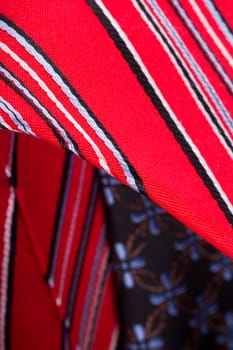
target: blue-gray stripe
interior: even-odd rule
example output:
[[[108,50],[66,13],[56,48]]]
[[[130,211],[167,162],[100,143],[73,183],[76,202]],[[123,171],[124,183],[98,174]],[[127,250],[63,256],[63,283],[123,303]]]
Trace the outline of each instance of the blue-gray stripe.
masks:
[[[199,43],[212,63],[216,68],[216,69],[222,77],[225,82],[228,86],[231,91],[233,91],[233,83],[232,81],[227,74],[224,69],[218,61],[217,59],[201,35],[195,27],[193,23],[189,17],[188,16],[186,12],[181,6],[178,2],[178,0],[172,0],[172,2],[180,15],[183,19],[187,26],[189,28],[193,35]]]
[[[187,48],[177,32],[171,24],[158,5],[155,0],[148,0],[157,16],[173,38],[175,40],[176,44],[182,52],[184,56],[187,60],[203,86],[214,104],[230,129],[233,132],[233,122],[230,115],[225,108],[221,100],[205,75]],[[175,0],[177,6],[179,6],[179,2]]]
[[[119,163],[126,177],[129,186],[136,190],[138,190],[134,177],[132,174],[128,165],[119,151],[114,145],[112,141],[107,137],[101,128],[83,105],[79,101],[76,97],[72,92],[70,88],[64,81],[61,77],[54,69],[52,65],[21,35],[17,31],[2,20],[0,20],[0,29],[5,31],[14,38],[24,47],[26,51],[34,57],[37,62],[41,64],[46,71],[53,79],[57,83],[64,93],[69,99],[72,104],[79,112],[85,119],[89,125],[95,132],[113,154]]]
[[[49,285],[53,287],[54,281],[54,277],[56,264],[58,255],[58,251],[60,243],[61,237],[61,233],[64,221],[65,213],[66,208],[68,200],[68,196],[70,188],[71,181],[74,163],[74,158],[75,156],[71,153],[68,155],[70,159],[68,164],[67,175],[65,179],[64,189],[64,193],[63,193],[61,206],[59,211],[59,215],[57,219],[58,221],[56,234],[56,238],[53,242],[53,254],[50,267],[49,275],[47,276]]]
[[[78,338],[78,345],[82,347],[83,345],[84,338],[86,326],[87,319],[88,317],[88,313],[93,295],[97,273],[99,268],[99,264],[101,259],[101,256],[106,238],[105,231],[105,227],[103,227],[100,240],[99,239],[98,245],[96,249],[96,252],[93,264],[93,268],[91,274],[86,295],[84,309],[83,307],[82,314],[81,323]]]
[[[88,240],[90,232],[90,229],[94,213],[97,197],[99,184],[97,178],[98,177],[94,177],[89,201],[83,231],[81,237],[81,241],[80,246],[77,253],[75,265],[72,278],[72,283],[69,294],[69,298],[64,323],[64,330],[66,334],[70,330],[74,308],[75,307],[76,295],[79,281],[84,258]]]
[[[8,115],[12,121],[21,131],[25,132],[30,135],[35,136],[34,132],[32,131],[30,127],[27,123],[22,117],[20,113],[17,111],[15,109],[12,105],[1,96],[0,97],[0,106],[3,111],[8,114]]]
[[[220,29],[223,33],[231,45],[233,45],[233,35],[232,33],[225,22],[224,21],[214,5],[211,0],[204,0],[204,2],[205,4],[212,16],[215,20]]]
[[[68,137],[64,129],[62,128],[61,127],[57,121],[48,111],[40,102],[36,97],[32,95],[30,91],[24,86],[7,71],[4,67],[0,66],[0,72],[2,72],[9,80],[13,81],[16,86],[33,102],[35,106],[41,110],[46,118],[51,121],[51,122],[60,133],[67,144],[69,149],[70,150],[76,154],[78,154],[77,153],[74,146],[72,142]]]
[[[221,141],[225,143],[225,147],[227,147],[229,151],[233,152],[232,142],[228,136],[225,132],[220,123],[213,110],[195,82],[192,77],[189,73],[188,68],[185,67],[185,63],[183,63],[181,58],[179,54],[173,46],[172,43],[159,26],[143,4],[141,0],[131,0],[136,3],[134,4],[140,13],[142,12],[146,17],[145,21],[148,21],[153,27],[156,32],[160,37],[163,44],[167,47],[169,56],[171,55],[175,61],[173,62],[177,69],[177,71],[185,82],[188,84],[193,93],[193,97],[198,105],[201,104],[204,112],[206,113],[206,117],[208,121],[214,128],[217,135]]]

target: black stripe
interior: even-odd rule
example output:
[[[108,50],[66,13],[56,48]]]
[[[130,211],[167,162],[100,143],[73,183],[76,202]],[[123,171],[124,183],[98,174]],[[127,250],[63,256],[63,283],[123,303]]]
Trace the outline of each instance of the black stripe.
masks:
[[[233,97],[233,93],[232,89],[225,79],[224,78],[220,71],[219,71],[217,66],[215,64],[211,59],[208,54],[203,47],[201,43],[196,37],[192,30],[189,27],[185,20],[179,12],[175,5],[174,5],[172,0],[168,0],[168,2],[173,9],[176,14],[177,15],[184,26],[190,34],[192,38],[203,54],[208,62],[211,66],[213,70],[214,70],[218,77],[222,82],[224,86],[232,97]],[[228,75],[224,68],[220,63],[219,60],[218,62],[221,66],[225,74]],[[183,11],[186,12],[180,2],[179,4]],[[206,44],[211,52],[215,56],[214,54],[209,47],[207,43]],[[233,81],[229,78],[233,85]]]
[[[7,130],[8,130],[7,126],[6,128],[0,121],[0,129]]]
[[[61,224],[61,220],[64,214],[63,211],[63,205],[68,187],[71,175],[71,169],[74,158],[74,156],[71,152],[67,151],[65,156],[64,163],[63,173],[61,181],[60,190],[57,209],[55,217],[53,233],[52,242],[51,240],[49,259],[48,268],[46,276],[46,279],[49,280],[49,279],[53,273],[56,253],[57,253],[57,249],[60,232],[59,233],[59,228]]]
[[[13,212],[11,228],[10,246],[10,250],[8,270],[7,293],[6,315],[5,318],[5,349],[10,350],[11,344],[11,329],[12,307],[13,298],[14,278],[15,260],[17,244],[17,227],[18,205],[17,200],[15,197]],[[12,136],[13,138],[13,143],[11,172],[10,185],[15,191],[17,184],[17,154],[18,136],[15,132]]]
[[[231,34],[233,35],[233,31],[229,24],[218,7],[217,6],[214,0],[211,0],[212,3],[218,13],[222,20],[224,22],[228,29]]]
[[[11,183],[14,188],[16,188],[17,184],[17,159],[18,141],[18,134],[16,133],[14,133],[13,138],[14,136],[13,143],[14,141],[13,146],[12,162],[11,175]]]
[[[70,287],[68,299],[68,303],[66,308],[66,312],[63,324],[63,336],[62,349],[67,350],[68,339],[72,327],[74,310],[75,310],[76,298],[77,298],[80,279],[82,272],[82,268],[89,237],[91,226],[96,208],[97,196],[99,192],[99,182],[98,177],[96,172],[93,179],[91,191],[89,197],[87,208],[81,235],[81,240],[79,248],[76,257],[73,271],[71,280],[72,282]],[[71,325],[68,328],[65,322],[67,319]]]
[[[114,147],[121,155],[131,172],[133,176],[138,189],[142,193],[146,194],[146,190],[143,183],[136,170],[130,162],[126,156],[119,147],[108,131],[104,127],[103,125],[98,119],[94,113],[85,102],[83,99],[75,89],[67,78],[48,56],[46,54],[41,47],[34,42],[32,38],[27,35],[22,29],[16,26],[14,22],[13,22],[2,14],[0,14],[0,19],[5,22],[9,26],[13,28],[17,33],[24,37],[27,42],[41,55],[42,55],[45,60],[52,66],[54,70],[60,77],[65,85],[67,85],[72,93],[83,107],[85,108],[88,113],[98,126],[103,132],[107,139],[111,142]]]
[[[135,59],[133,55],[127,47],[125,43],[120,36],[109,20],[105,15],[101,8],[96,4],[94,0],[86,0],[89,5],[92,9],[112,39],[126,61],[129,67],[135,75],[135,76],[154,106],[158,111],[160,115],[187,156],[190,162],[194,167],[197,173],[200,177],[205,185],[209,190],[212,196],[217,202],[231,226],[233,226],[233,215],[218,191],[215,186],[214,183],[207,173],[189,144],[169,114],[167,110],[149,82],[147,78],[144,74],[140,66]]]
[[[45,122],[51,129],[54,135],[57,139],[59,143],[63,148],[67,150],[67,146],[64,140],[56,128],[51,122],[44,114],[41,109],[37,107],[29,97],[25,95],[23,91],[18,88],[11,80],[2,73],[0,73],[0,75],[4,82],[10,87],[30,105],[34,110]],[[82,155],[79,149],[77,144],[69,134],[66,129],[64,129],[60,123],[40,101],[25,85],[22,81],[18,78],[8,69],[6,67],[4,64],[0,63],[0,66],[6,70],[13,78],[19,82],[19,84],[23,86],[40,104],[53,118],[57,123],[64,131],[67,136],[72,143],[74,147],[75,150],[80,157],[82,157]]]
[[[213,123],[217,128],[219,133],[223,138],[226,144],[233,153],[233,148],[231,140],[225,135],[224,131],[219,123],[217,119],[210,109],[208,105],[203,98],[203,97],[199,90],[196,86],[195,83],[190,76],[179,57],[176,53],[175,51],[161,31],[160,29],[153,20],[152,16],[149,14],[139,0],[135,0],[154,28],[160,36],[167,47],[172,56],[174,57],[177,63],[177,64],[182,71],[189,84],[189,85],[206,112],[209,116]]]
[[[9,112],[10,113],[12,113],[17,121],[21,126],[24,130],[26,132],[27,132],[24,125],[20,119],[18,119],[18,117],[14,111],[10,109],[4,101],[1,101],[1,102],[6,108]],[[13,123],[17,126],[18,126],[15,122]],[[1,109],[1,105],[0,107]]]
[[[91,350],[93,345],[94,334],[97,326],[97,318],[100,310],[101,304],[102,306],[101,299],[103,298],[104,290],[105,286],[106,288],[106,282],[108,274],[112,265],[110,264],[111,262],[109,257],[108,257],[103,273],[101,282],[100,287],[98,290],[98,294],[93,315],[93,317],[91,321],[91,327],[89,336],[88,341],[89,339],[87,346],[87,350]]]

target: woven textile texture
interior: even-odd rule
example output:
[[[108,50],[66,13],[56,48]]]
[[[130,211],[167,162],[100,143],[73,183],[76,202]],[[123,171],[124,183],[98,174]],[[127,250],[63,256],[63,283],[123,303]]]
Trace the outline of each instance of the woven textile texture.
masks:
[[[128,349],[190,349],[213,348],[233,349],[232,340],[228,337],[232,324],[232,305],[228,297],[231,293],[231,260],[233,256],[233,138],[233,8],[230,0],[53,0],[5,0],[0,3],[0,264],[0,350],[45,349],[105,350],[124,347]],[[137,303],[143,312],[134,310]]]

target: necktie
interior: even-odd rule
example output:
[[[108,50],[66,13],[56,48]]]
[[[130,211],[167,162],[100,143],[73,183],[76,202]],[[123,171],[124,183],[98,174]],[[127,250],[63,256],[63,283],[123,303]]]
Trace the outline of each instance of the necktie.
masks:
[[[7,1],[1,5],[0,29],[1,33],[1,100],[1,128],[30,135],[2,136],[2,185],[4,196],[2,208],[3,253],[2,257],[1,332],[2,343],[7,345],[9,340],[8,311],[14,297],[13,272],[17,277],[17,245],[22,246],[26,243],[17,239],[15,232],[33,232],[33,249],[49,289],[58,317],[63,323],[62,341],[65,346],[88,348],[88,339],[94,339],[94,333],[109,345],[117,342],[118,327],[114,310],[109,323],[109,337],[102,337],[101,321],[97,322],[98,331],[93,329],[94,309],[98,315],[106,309],[97,296],[92,298],[95,288],[101,291],[101,279],[109,294],[105,301],[114,309],[114,298],[107,260],[108,244],[104,235],[106,225],[103,210],[101,190],[99,175],[94,175],[92,166],[102,169],[128,186],[149,198],[223,252],[232,257],[232,135],[231,101],[232,89],[232,48],[231,7],[229,2],[197,1],[138,1],[81,1],[73,2],[56,0],[52,2]],[[60,151],[50,151],[40,145],[35,150],[28,136],[38,137],[58,147]],[[72,289],[78,291],[78,281],[85,292],[83,311],[72,294]],[[84,259],[89,260],[88,250],[94,260],[83,274],[88,280],[81,283],[80,265],[85,270]],[[43,162],[30,167],[24,156],[27,150],[30,159],[38,157]],[[119,243],[114,254],[124,254],[123,242]],[[76,320],[72,313],[77,306],[83,317]],[[143,339],[143,329],[137,326],[132,331]],[[132,275],[125,273],[125,279],[132,284]],[[106,346],[96,340],[93,346]],[[43,169],[49,172],[43,181]],[[88,163],[78,160],[77,156],[86,159]],[[98,263],[103,269],[99,277]],[[40,219],[39,211],[47,216]],[[163,284],[168,283],[162,273]],[[99,298],[105,295],[102,288]],[[92,224],[98,232],[92,231]],[[33,186],[40,190],[32,191]],[[83,325],[89,322],[87,329]]]

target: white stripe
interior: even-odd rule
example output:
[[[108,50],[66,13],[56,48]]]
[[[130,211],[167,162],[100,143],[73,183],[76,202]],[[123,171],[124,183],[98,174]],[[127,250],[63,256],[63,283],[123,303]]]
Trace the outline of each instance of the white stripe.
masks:
[[[9,130],[12,131],[14,131],[14,129],[8,124],[7,123],[1,115],[0,116],[0,123]],[[0,104],[0,107],[2,110],[1,106]]]
[[[32,101],[36,108],[40,110],[43,114],[42,118],[48,119],[57,130],[63,138],[66,143],[67,143],[68,147],[69,150],[73,152],[77,155],[78,154],[75,149],[73,142],[69,137],[69,136],[66,131],[59,123],[54,117],[41,103],[23,84],[6,69],[2,66],[0,64],[0,72],[2,72],[9,80],[13,82],[18,89],[22,91],[28,99]],[[34,109],[33,105],[32,108]],[[45,122],[47,123],[46,119]],[[53,132],[54,134],[54,129]]]
[[[18,128],[20,130],[32,136],[35,136],[34,132],[33,132],[28,124],[23,118],[21,115],[10,103],[0,96],[0,107],[9,117],[12,121]]]
[[[14,187],[10,187],[10,191],[9,195],[5,221],[4,225],[3,238],[3,249],[1,269],[1,279],[0,284],[1,288],[0,299],[0,349],[3,350],[5,349],[5,324],[7,308],[7,303],[8,281],[8,274],[10,255],[11,245],[10,247],[11,237],[11,231],[13,215],[15,199],[15,192],[13,188]]]
[[[59,281],[58,292],[56,300],[56,304],[59,306],[62,305],[65,285],[66,275],[67,277],[67,271],[69,260],[70,255],[75,232],[78,215],[81,201],[81,197],[83,192],[83,186],[85,178],[85,174],[87,165],[87,161],[82,161],[81,166],[77,188],[76,198],[75,201],[72,214],[71,221],[67,237],[65,249],[64,256],[61,268],[60,278]]]
[[[94,315],[94,313],[97,306],[99,308],[99,312],[101,311],[101,305],[96,304],[99,298],[100,292],[102,292],[100,304],[102,304],[103,297],[104,297],[107,284],[108,283],[105,283],[102,291],[100,288],[104,277],[106,282],[108,281],[109,277],[110,269],[107,273],[105,277],[104,272],[104,271],[108,263],[109,255],[110,257],[110,252],[109,247],[106,248],[104,248],[103,253],[101,257],[101,262],[102,262],[99,266],[98,273],[96,277],[94,290],[93,292],[93,296],[91,300],[92,302],[89,309],[89,315],[86,326],[86,330],[84,334],[83,339],[83,344],[78,344],[76,346],[76,350],[78,350],[79,346],[81,345],[83,350],[88,348],[88,344],[90,340],[90,333],[92,329],[92,327],[97,325],[98,323],[98,319],[97,319],[95,324],[93,324],[93,320],[90,316],[90,315]],[[77,342],[78,342],[82,341],[82,339],[78,339]]]
[[[220,75],[221,75],[224,81],[227,85],[230,90],[233,91],[233,83],[231,78],[229,77],[224,68],[220,63],[213,52],[211,50],[209,46],[205,40],[203,38],[200,32],[199,32],[189,16],[187,14],[183,7],[180,5],[180,1],[178,0],[172,0],[173,5],[177,11],[179,16],[182,18],[190,32],[191,36],[192,34],[201,47],[201,49],[205,52],[209,59],[215,67]]]
[[[119,326],[117,325],[114,330],[112,334],[109,346],[109,350],[116,350],[117,348],[117,346],[119,338],[120,333]]]
[[[231,202],[224,191],[221,186],[218,182],[199,150],[193,142],[183,126],[177,118],[173,111],[164,97],[150,74],[141,59],[133,45],[130,41],[127,36],[118,23],[112,16],[104,5],[101,0],[96,0],[96,2],[102,10],[120,36],[138,64],[149,82],[154,91],[160,99],[163,104],[175,123],[177,127],[184,137],[186,141],[189,145],[210,178],[214,184],[228,208],[233,215],[233,207]]]
[[[228,126],[231,131],[233,130],[233,122],[231,117],[223,102],[219,97],[214,88],[207,77],[204,73],[199,65],[194,58],[192,54],[186,46],[178,33],[173,26],[155,0],[147,0],[150,4],[159,19],[168,33],[172,41],[174,41],[176,46],[181,52],[190,66],[207,93],[213,104]],[[173,0],[177,6],[180,6],[178,0]]]
[[[6,214],[3,231],[3,243],[2,262],[1,267],[0,288],[0,349],[3,350],[5,349],[5,328],[6,324],[5,324],[7,308],[8,279],[9,265],[10,260],[11,240],[11,232],[13,216],[15,200],[16,198],[15,193],[15,189],[10,185],[9,192],[8,203],[7,205]],[[15,141],[15,133],[12,133],[10,140],[8,157],[6,166],[5,167],[5,174],[8,179],[10,179],[12,175],[12,171],[13,153]]]
[[[233,69],[233,60],[231,55],[225,47],[224,45],[215,32],[202,12],[200,8],[197,4],[195,0],[189,0],[190,3],[192,7],[196,14],[208,33],[219,49],[222,54],[228,62]]]
[[[2,29],[15,39],[16,39],[19,44],[23,46],[26,51],[35,58],[35,59],[44,69],[56,83],[67,97],[72,104],[79,112],[82,117],[86,120],[88,124],[96,134],[103,142],[106,146],[112,153],[118,162],[124,174],[126,179],[129,186],[138,192],[138,187],[128,165],[120,151],[116,148],[113,142],[105,133],[94,118],[73,93],[70,88],[59,74],[55,70],[51,64],[45,59],[43,55],[38,52],[24,37],[2,20],[0,20],[0,29]]]
[[[86,289],[86,293],[84,302],[83,303],[82,314],[80,322],[79,332],[78,338],[80,343],[83,344],[87,327],[88,320],[91,318],[93,321],[93,314],[90,314],[90,310],[91,304],[93,300],[93,295],[94,291],[96,288],[96,280],[98,279],[100,263],[101,263],[101,259],[103,256],[104,248],[106,243],[105,224],[104,222],[100,231],[100,236],[97,245],[96,245],[94,258],[92,264],[91,270],[89,273],[89,278],[88,285]],[[90,336],[87,337],[90,339]]]
[[[5,44],[2,42],[0,42],[0,48],[6,53],[22,67],[36,82],[52,101],[57,107],[66,117],[73,125],[83,136],[85,139],[91,146],[97,157],[98,157],[100,166],[106,170],[106,172],[111,173],[109,168],[103,155],[98,147],[91,138],[85,131],[71,115],[65,108],[62,104],[56,97],[53,93],[32,68],[15,53]]]
[[[13,157],[13,153],[15,142],[16,133],[15,135],[14,131],[11,135],[9,147],[9,152],[8,159],[5,169],[5,174],[9,179],[10,181],[12,174],[12,169]]]
[[[195,94],[189,84],[181,69],[176,62],[175,58],[173,56],[170,52],[167,46],[163,40],[154,28],[143,12],[140,8],[135,0],[130,0],[148,26],[162,46],[164,50],[167,54],[174,66],[187,88],[195,102],[197,106],[205,117],[214,132],[232,160],[233,160],[233,156],[232,152],[229,148],[224,139],[213,122],[204,108],[197,98]],[[224,127],[221,122],[215,114],[215,112],[212,107],[209,103],[201,87],[183,59],[182,57],[176,49],[169,38],[166,33],[160,25],[155,16],[153,16],[150,10],[143,0],[141,1],[146,9],[150,14],[157,25],[165,37],[176,53],[185,68],[188,72],[191,78],[195,83],[196,87],[198,88],[199,92],[202,92],[202,96],[212,113],[215,116],[222,128],[225,132],[230,142],[232,143],[229,135]]]
[[[204,2],[206,6],[209,11],[220,29],[223,33],[224,35],[231,45],[232,47],[233,45],[233,37],[232,33],[229,29],[227,25],[222,18],[218,11],[215,7],[211,0],[204,0]]]

